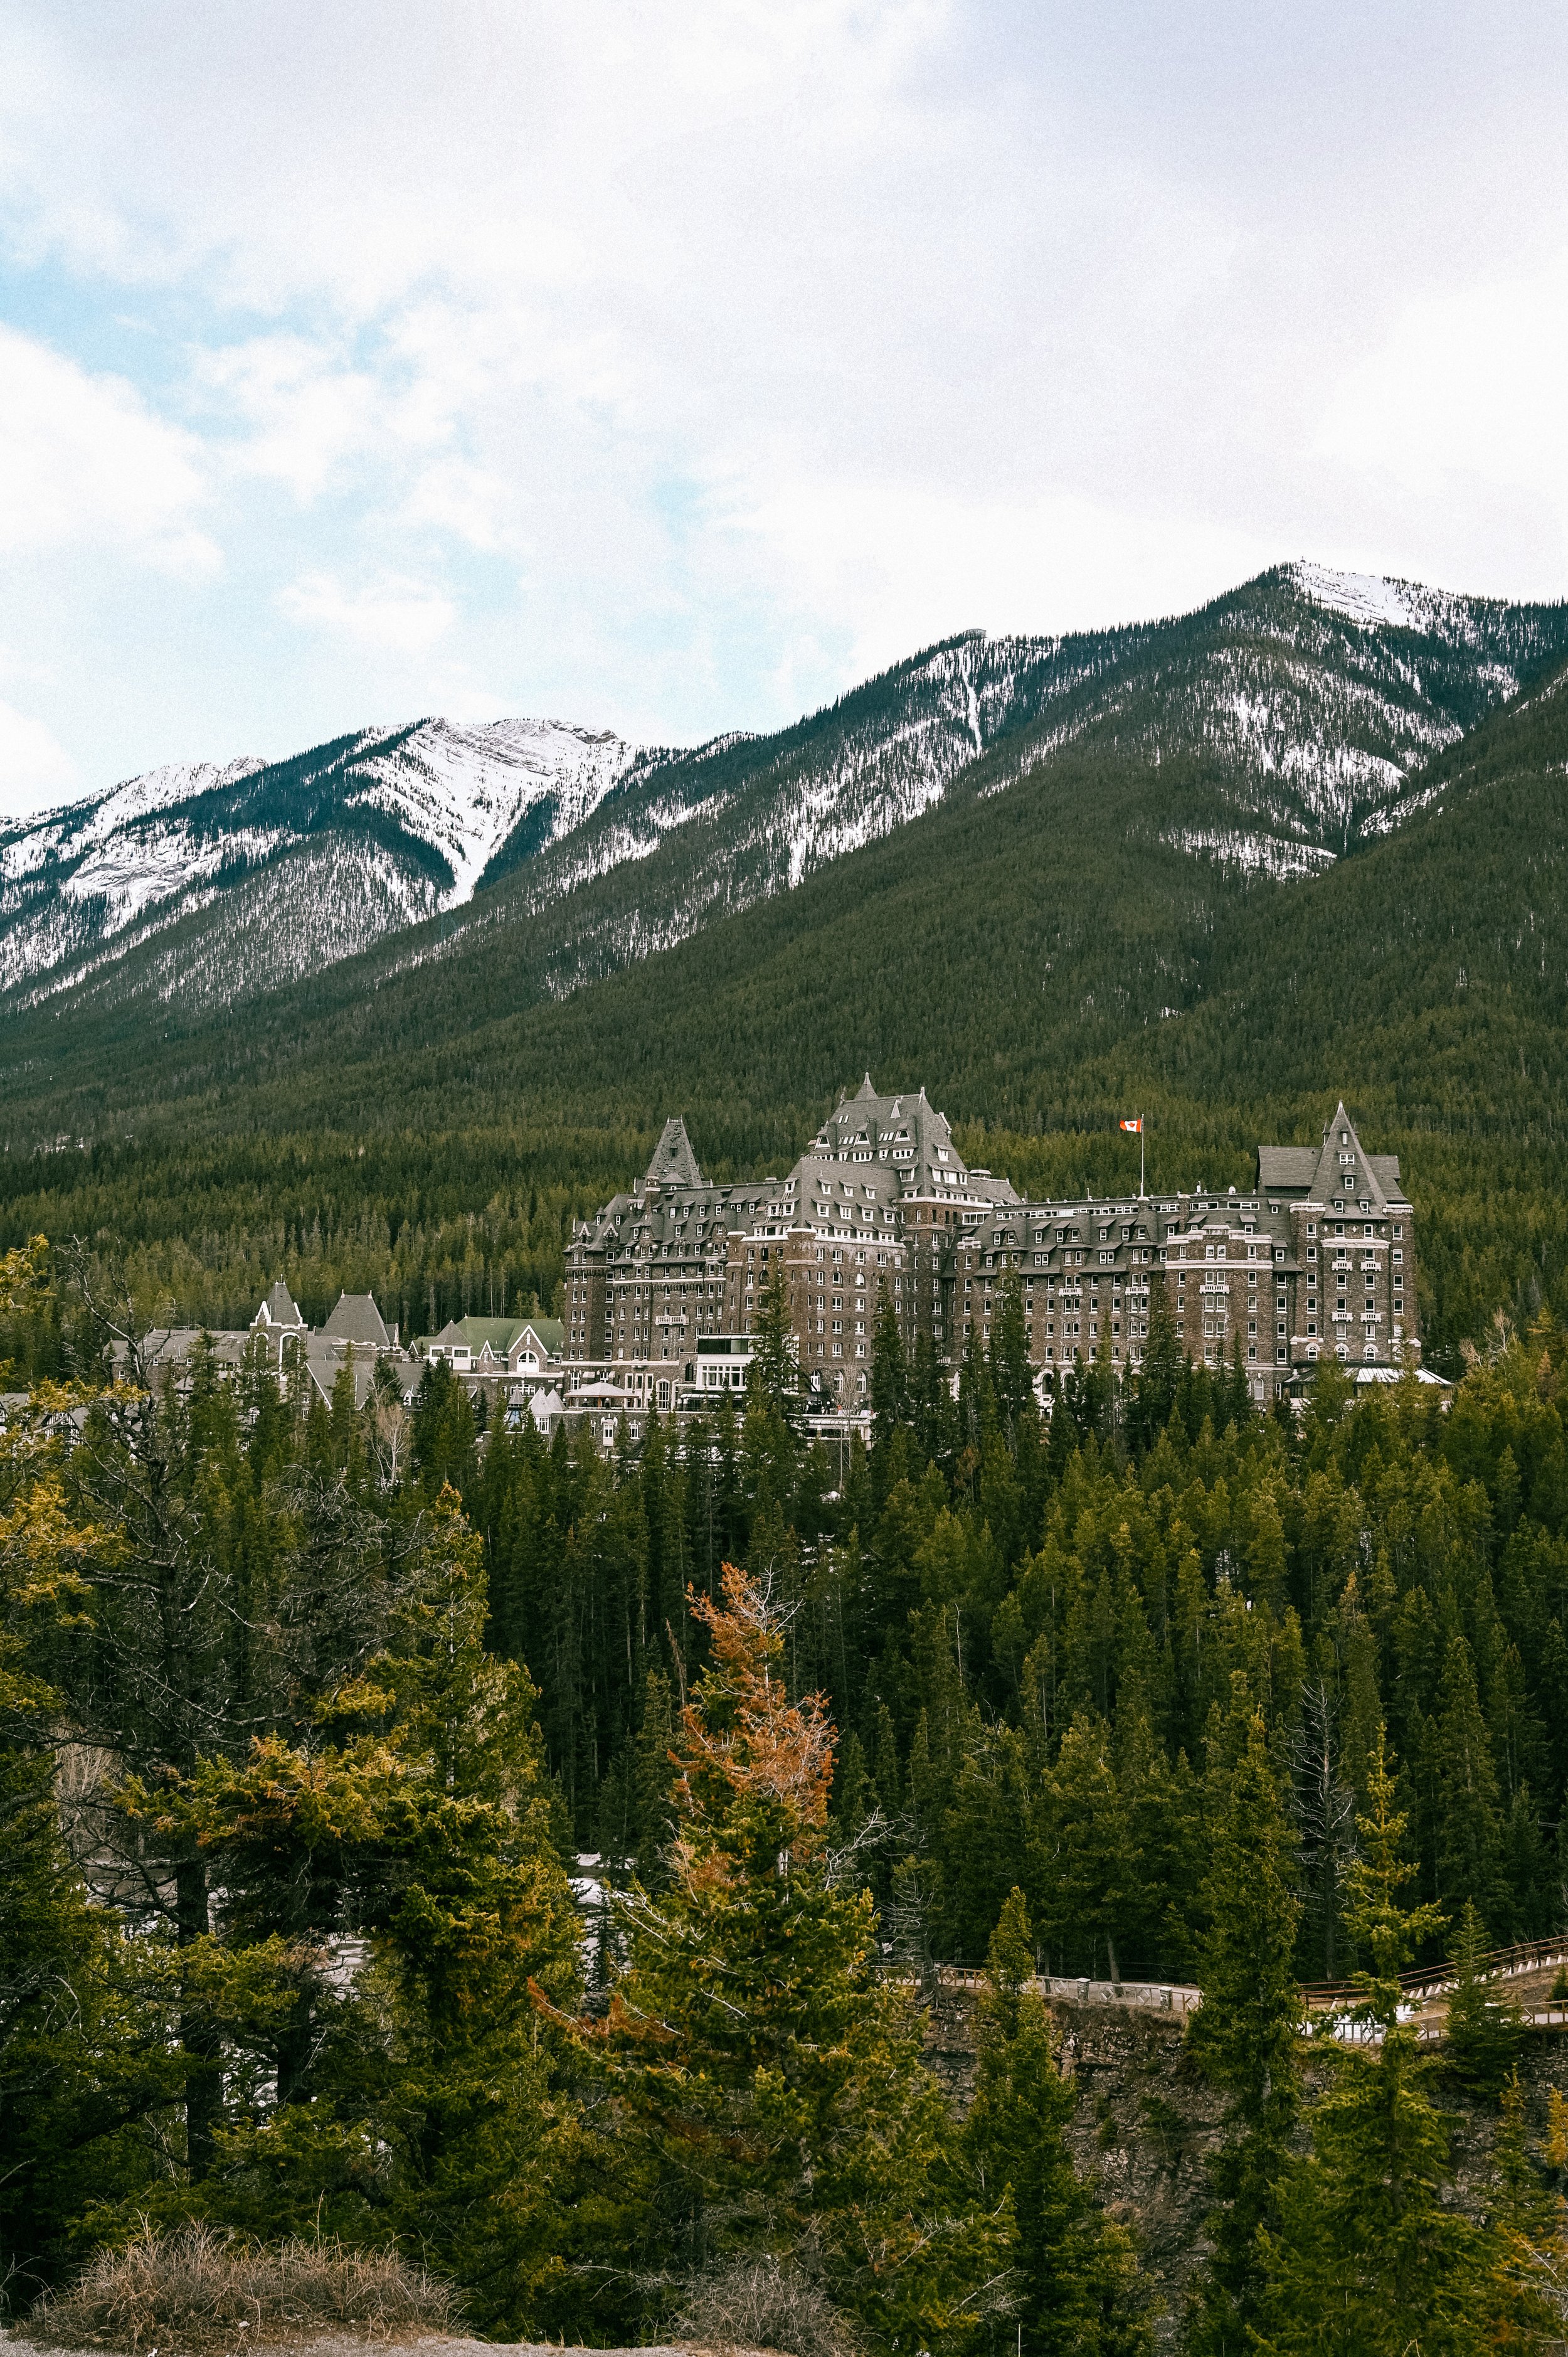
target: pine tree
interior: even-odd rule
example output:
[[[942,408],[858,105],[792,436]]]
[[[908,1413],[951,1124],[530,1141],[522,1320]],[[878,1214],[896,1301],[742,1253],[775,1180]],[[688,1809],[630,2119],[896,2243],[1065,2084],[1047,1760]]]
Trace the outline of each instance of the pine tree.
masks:
[[[711,1653],[682,1715],[677,1742],[677,1827],[667,1889],[657,1897],[635,1885],[623,1912],[630,1966],[614,1988],[608,2021],[577,2033],[606,2070],[625,2129],[623,2233],[639,2232],[650,2262],[687,2276],[728,2251],[768,2252],[787,2266],[823,2265],[834,2298],[875,2332],[960,2348],[993,2293],[1004,2229],[961,2198],[957,2146],[941,2093],[920,2064],[918,2021],[905,1993],[879,1981],[870,1896],[833,1886],[827,1872],[827,1803],[834,1741],[818,1697],[792,1704],[784,1683],[781,1616],[744,1572],[725,1566],[721,1602],[693,1598]]]
[[[1438,1903],[1449,1911],[1473,1900],[1484,1918],[1497,1910],[1501,1896],[1501,1817],[1495,1765],[1486,1719],[1479,1705],[1472,1651],[1463,1636],[1453,1637],[1444,1656],[1431,1754],[1431,1771],[1435,1827],[1435,1886]]]
[[[449,1503],[424,1516],[385,1647],[322,1705],[318,1727],[302,1743],[270,1732],[242,1760],[203,1760],[186,1779],[125,1786],[125,1811],[166,1841],[199,1844],[220,1888],[213,1935],[197,1945],[198,1993],[225,2045],[228,2115],[215,2123],[213,2165],[200,2190],[204,2213],[261,2234],[305,2231],[314,2222],[363,2242],[414,2232],[441,2266],[468,2285],[477,2319],[500,2330],[542,2321],[563,2237],[553,2179],[576,2135],[573,2107],[551,2089],[551,2053],[540,2049],[537,1986],[560,2004],[576,1989],[579,1921],[561,1861],[526,1674],[483,1652],[487,1605],[478,1544]],[[344,1988],[334,1943],[351,1932],[369,1944],[364,1986]]]
[[[992,2338],[999,2351],[1022,2350],[1026,2357],[1144,2357],[1153,2348],[1146,2298],[1129,2235],[1105,2215],[1074,2169],[1065,2135],[1074,2106],[1073,2092],[1058,2069],[1048,2010],[1039,1992],[1027,1985],[1036,1972],[1032,1935],[1024,1895],[1015,1887],[1004,1905],[990,1944],[985,1989],[979,2005],[976,2091],[965,2128],[966,2149],[986,2202],[1006,2196],[1011,2208],[1014,2277],[1010,2319],[998,2319]]]
[[[748,1392],[793,1428],[800,1419],[800,1371],[781,1249],[773,1258],[767,1280],[760,1292],[751,1323],[752,1358],[748,1371]]]
[[[1517,2062],[1522,2034],[1517,2007],[1494,1999],[1482,1975],[1483,1927],[1473,1900],[1465,1901],[1455,1949],[1456,1979],[1448,1998],[1445,2016],[1444,2061],[1448,2074],[1458,2085],[1487,2100],[1497,2100]]]
[[[70,1394],[49,1383],[0,1420],[0,2273],[17,2293],[38,2292],[86,2254],[79,2222],[84,2208],[156,2181],[164,2143],[176,2130],[186,2075],[175,2032],[178,1980],[157,1943],[128,1940],[112,1911],[91,1904],[62,1838],[55,1743],[63,1719],[63,1696],[38,1671],[88,1595],[82,1573],[102,1536],[73,1521],[59,1478],[50,1425]],[[44,1281],[41,1240],[0,1256],[0,1317],[16,1313]]]
[[[1568,2204],[1550,2177],[1560,2177],[1568,2159],[1568,2106],[1560,2089],[1548,2090],[1550,2131],[1542,2160],[1530,2152],[1523,2095],[1516,2069],[1502,2090],[1501,2118],[1492,2160],[1496,2194],[1493,2215],[1501,2248],[1496,2273],[1500,2311],[1493,2345],[1524,2351],[1559,2352],[1563,2345],[1564,2313],[1568,2307]]]
[[[1294,1848],[1274,1772],[1262,1715],[1253,1710],[1246,1722],[1244,1747],[1226,1781],[1222,1813],[1212,1832],[1211,1865],[1202,1890],[1209,1927],[1199,1966],[1204,2004],[1188,2024],[1187,2046],[1206,2075],[1230,2096],[1226,2142],[1211,2169],[1219,2204],[1209,2222],[1213,2252],[1195,2305],[1188,2345],[1204,2357],[1228,2357],[1247,2348],[1258,2316],[1259,2233],[1278,2227],[1279,2186],[1287,2170],[1290,2139],[1299,2108],[1301,1999],[1292,1964],[1300,1907],[1294,1889]]]
[[[885,1279],[878,1288],[872,1327],[872,1359],[868,1401],[873,1414],[873,1465],[879,1501],[884,1501],[891,1483],[884,1470],[896,1431],[908,1423],[909,1413],[909,1378],[900,1321],[892,1296]]]
[[[1181,1340],[1171,1310],[1165,1273],[1157,1268],[1151,1276],[1149,1329],[1133,1389],[1133,1396],[1129,1422],[1134,1445],[1143,1451],[1151,1448],[1168,1425],[1176,1405],[1177,1385],[1183,1364]]]
[[[1369,1810],[1357,1820],[1363,1848],[1348,1873],[1348,1928],[1369,1964],[1357,1977],[1352,2019],[1365,2042],[1334,2050],[1334,2082],[1311,2113],[1312,2156],[1284,2184],[1277,2229],[1260,2235],[1264,2274],[1259,2347],[1279,2357],[1477,2357],[1495,2344],[1500,2249],[1495,2233],[1470,2222],[1443,2201],[1450,2169],[1448,2126],[1427,2094],[1428,2073],[1412,2027],[1400,2020],[1400,1969],[1441,1921],[1434,1907],[1402,1908],[1398,1894],[1412,1874],[1400,1848],[1407,1822],[1394,1807],[1394,1783],[1380,1741],[1369,1772]]]
[[[1024,1424],[1036,1416],[1032,1363],[1025,1318],[1022,1283],[1015,1269],[1008,1269],[1003,1277],[993,1319],[989,1363],[992,1386],[1004,1437],[1010,1450],[1016,1451]]]

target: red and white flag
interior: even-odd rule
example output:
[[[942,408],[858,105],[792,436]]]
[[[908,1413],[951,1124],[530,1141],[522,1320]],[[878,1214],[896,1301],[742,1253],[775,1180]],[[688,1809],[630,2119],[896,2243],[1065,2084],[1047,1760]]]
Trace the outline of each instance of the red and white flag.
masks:
[[[1124,1133],[1142,1134],[1144,1126],[1143,1117],[1121,1119],[1120,1127]]]

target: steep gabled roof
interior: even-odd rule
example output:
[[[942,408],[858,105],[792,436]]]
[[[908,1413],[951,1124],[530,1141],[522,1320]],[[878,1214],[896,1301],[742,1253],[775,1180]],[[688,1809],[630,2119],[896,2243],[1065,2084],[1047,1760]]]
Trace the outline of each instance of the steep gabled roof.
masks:
[[[559,1358],[565,1345],[565,1322],[560,1319],[542,1317],[530,1318],[523,1321],[520,1332],[531,1332],[550,1358]]]
[[[286,1282],[280,1277],[273,1285],[252,1320],[252,1324],[298,1329],[304,1326],[303,1317],[293,1298]]]
[[[391,1348],[391,1339],[372,1295],[351,1296],[343,1292],[322,1330],[325,1335],[338,1340],[380,1348]]]
[[[1326,1203],[1337,1198],[1352,1202],[1368,1200],[1375,1210],[1386,1209],[1386,1197],[1369,1157],[1365,1154],[1342,1099],[1326,1132],[1309,1189],[1309,1200]]]
[[[645,1176],[645,1184],[673,1184],[701,1187],[704,1182],[682,1118],[671,1115],[666,1122]]]
[[[1348,1202],[1369,1201],[1375,1210],[1386,1210],[1390,1200],[1405,1201],[1397,1157],[1366,1154],[1341,1099],[1331,1123],[1326,1127],[1321,1146],[1258,1146],[1258,1186],[1262,1191],[1277,1190],[1326,1204],[1338,1197]]]

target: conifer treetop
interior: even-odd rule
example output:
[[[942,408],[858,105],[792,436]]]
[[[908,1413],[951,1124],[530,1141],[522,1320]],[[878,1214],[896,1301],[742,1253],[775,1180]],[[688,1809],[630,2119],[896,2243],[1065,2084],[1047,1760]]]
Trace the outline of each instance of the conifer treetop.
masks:
[[[760,1809],[772,1821],[789,1856],[798,1863],[820,1853],[825,1835],[835,1738],[821,1695],[790,1703],[783,1673],[783,1616],[759,1583],[734,1565],[724,1565],[721,1578],[722,1601],[690,1591],[692,1614],[706,1631],[713,1652],[681,1717],[679,1743],[674,1754],[683,1826],[677,1846],[681,1864],[688,1864],[705,1836],[732,1823],[737,1804],[748,1814]]]

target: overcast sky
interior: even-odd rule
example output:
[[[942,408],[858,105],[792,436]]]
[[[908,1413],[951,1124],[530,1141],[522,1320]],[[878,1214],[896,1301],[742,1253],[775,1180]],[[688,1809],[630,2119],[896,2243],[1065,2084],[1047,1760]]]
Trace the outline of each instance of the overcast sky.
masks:
[[[1292,555],[1503,595],[1557,597],[1568,584],[1568,176],[1562,167],[1568,10],[1488,5],[988,0],[8,0],[0,53],[0,811],[60,800],[167,759],[281,754],[372,720],[542,712],[665,742],[780,722],[953,629],[1052,631],[1180,608]]]

